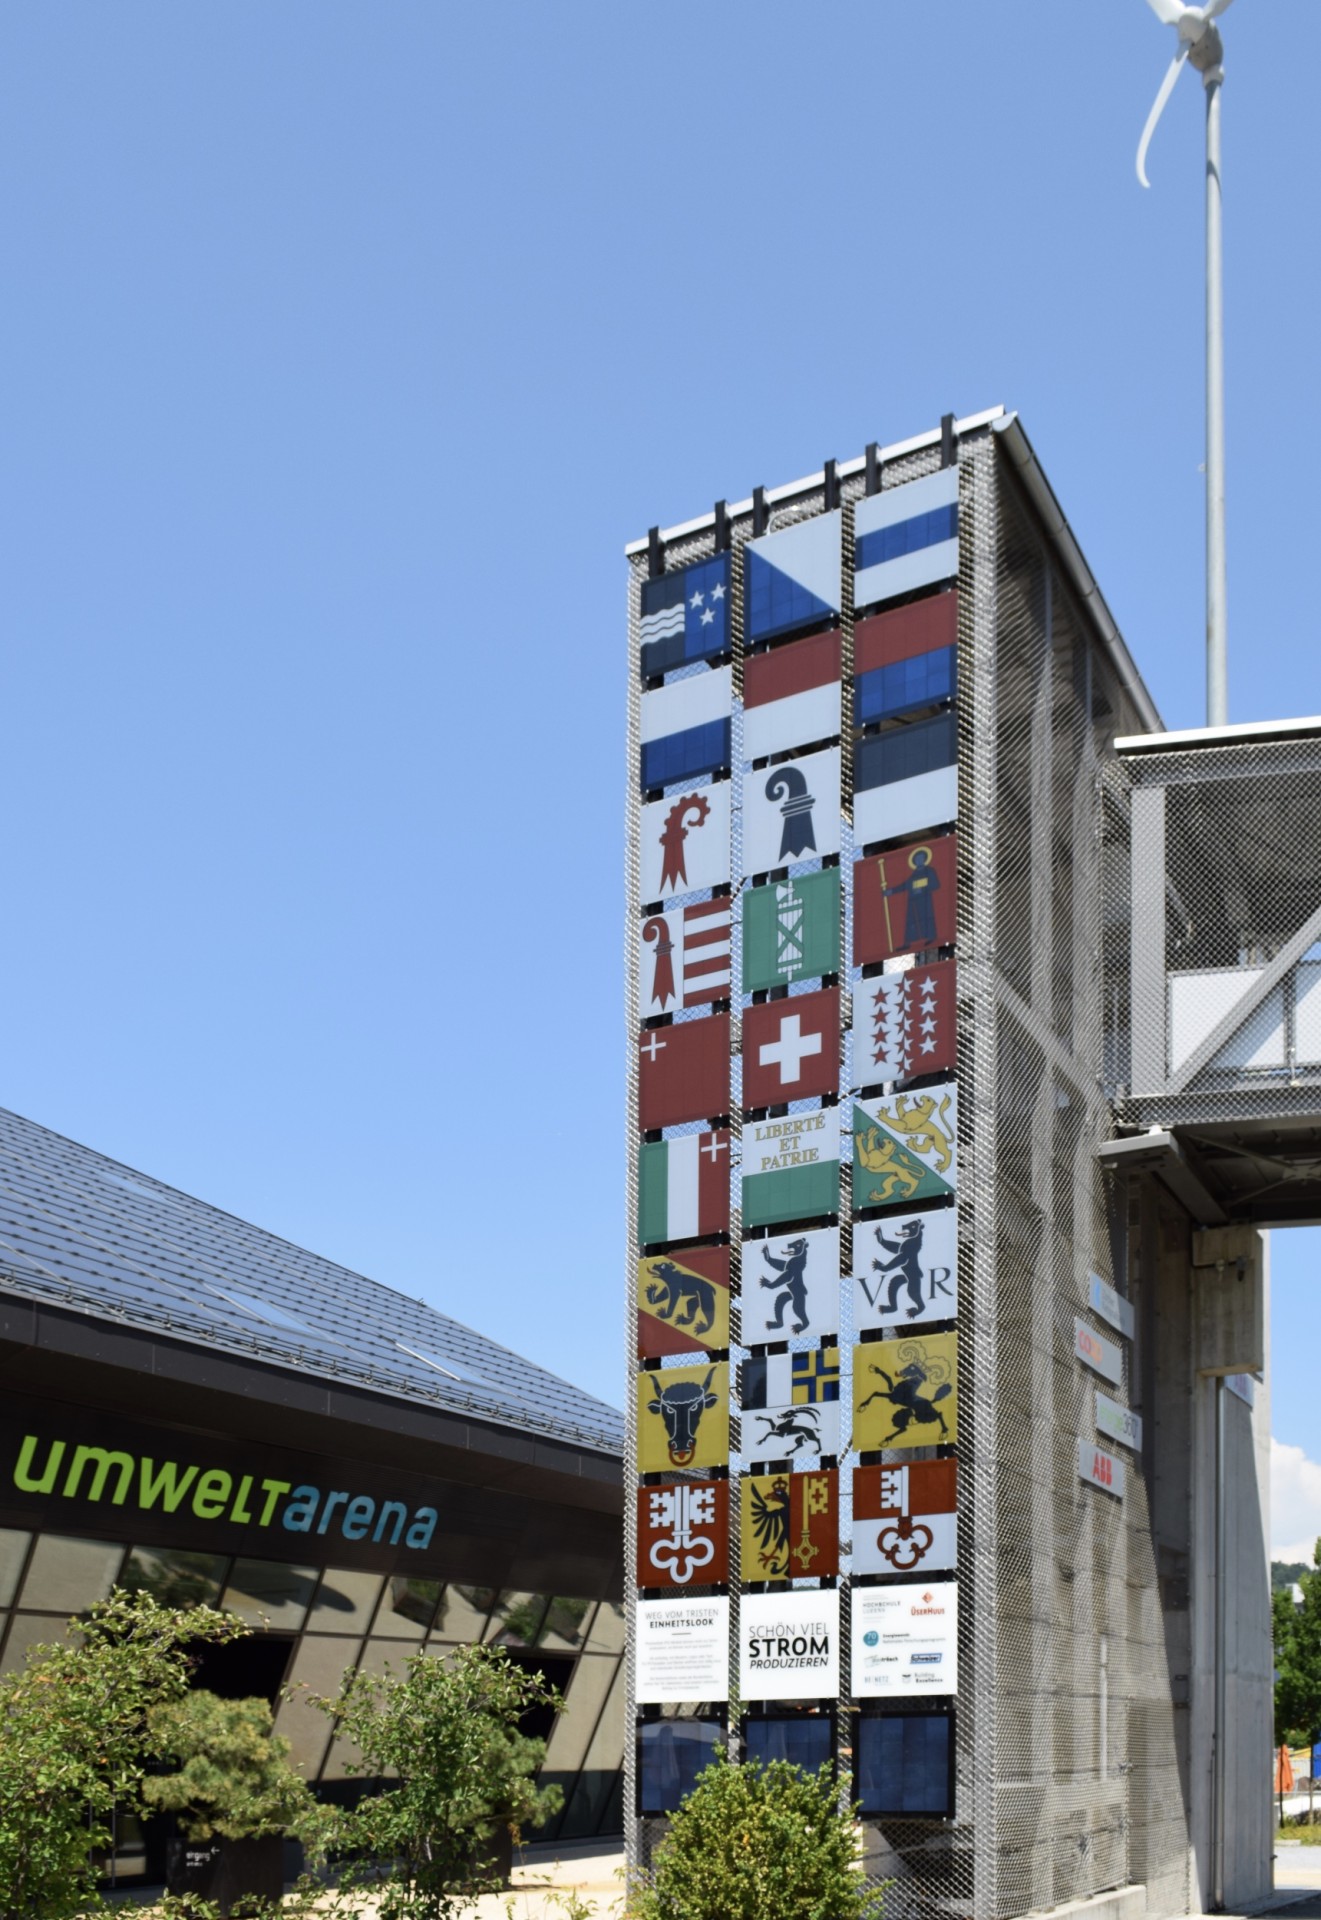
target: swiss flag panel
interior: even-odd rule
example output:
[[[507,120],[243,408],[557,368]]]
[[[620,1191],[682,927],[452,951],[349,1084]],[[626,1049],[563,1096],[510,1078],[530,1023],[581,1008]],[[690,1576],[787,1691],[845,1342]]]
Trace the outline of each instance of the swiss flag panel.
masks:
[[[899,954],[955,944],[957,905],[957,833],[919,839],[878,856],[857,860],[854,865],[854,963],[858,965],[883,960]]]
[[[763,1107],[834,1092],[838,1087],[840,1007],[838,987],[773,1001],[747,1009],[743,1016],[743,1107]]]
[[[639,1037],[638,1120],[644,1131],[727,1113],[730,1107],[730,1018],[722,1014],[648,1030]]]

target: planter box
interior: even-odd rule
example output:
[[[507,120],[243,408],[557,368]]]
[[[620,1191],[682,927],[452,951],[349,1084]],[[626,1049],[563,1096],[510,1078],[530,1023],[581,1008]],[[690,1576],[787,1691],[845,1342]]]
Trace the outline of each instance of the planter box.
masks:
[[[223,1915],[239,1918],[254,1899],[279,1900],[284,1890],[284,1837],[275,1835],[257,1839],[192,1842],[177,1838],[167,1843],[167,1887],[171,1893],[185,1898],[191,1894],[218,1904]]]

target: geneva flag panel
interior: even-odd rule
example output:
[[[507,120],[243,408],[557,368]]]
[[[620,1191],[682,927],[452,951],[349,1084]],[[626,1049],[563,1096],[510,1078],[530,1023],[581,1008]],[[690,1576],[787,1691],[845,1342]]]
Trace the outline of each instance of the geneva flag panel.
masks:
[[[839,1348],[833,1345],[803,1353],[771,1355],[744,1360],[739,1369],[740,1402],[743,1410],[742,1451],[750,1459],[798,1459],[820,1454],[833,1455],[839,1452]]]
[[[838,1331],[839,1262],[840,1236],[837,1227],[744,1241],[742,1252],[742,1328],[744,1343],[754,1346],[792,1337],[816,1337]]]
[[[854,1418],[852,1444],[860,1452],[950,1444],[957,1441],[958,1376],[956,1335],[952,1333],[912,1334],[893,1340],[865,1343],[854,1348]]]
[[[727,1465],[729,1450],[729,1369],[726,1363],[641,1371],[637,1379],[638,1471],[644,1473],[667,1471],[677,1468],[708,1468]]]
[[[854,1264],[854,1324],[860,1330],[895,1328],[912,1323],[955,1319],[958,1308],[957,1210],[952,1207],[937,1207],[911,1213],[889,1214],[874,1223],[856,1222],[853,1234]]]
[[[842,593],[841,513],[833,511],[752,540],[744,547],[746,635],[749,644],[808,626],[821,625],[840,615]]]
[[[743,1582],[780,1582],[801,1578],[837,1575],[839,1568],[838,1470],[746,1476],[740,1482],[742,1507],[740,1574]]]
[[[641,701],[641,787],[647,791],[730,768],[731,714],[731,669],[727,667],[675,682],[643,694]]]
[[[651,678],[695,661],[709,659],[728,651],[730,643],[729,622],[730,555],[723,554],[643,583],[641,593],[641,664],[643,676]]]
[[[863,844],[914,836],[958,818],[957,724],[953,710],[858,740],[855,752],[854,826],[856,840]]]
[[[727,884],[730,878],[730,782],[723,781],[645,804],[640,811],[641,900],[646,904]]]
[[[717,1014],[687,1022],[648,1029],[639,1038],[638,1124],[645,1131],[728,1113],[730,1105],[730,1015]]]
[[[952,467],[861,500],[855,509],[854,606],[859,608],[918,590],[958,576],[958,469]]]
[[[957,925],[957,833],[910,842],[881,855],[857,860],[854,865],[854,905],[853,960],[858,965],[881,961],[901,954],[954,945]]]
[[[743,1014],[743,1107],[759,1108],[835,1092],[838,1084],[840,1003],[839,989],[834,987],[750,1007]]]
[[[746,761],[754,761],[838,737],[841,731],[841,635],[836,628],[749,658],[745,665],[743,691],[744,715],[743,752]]]
[[[642,1588],[685,1587],[695,1584],[723,1584],[729,1577],[728,1541],[729,1482],[725,1480],[690,1480],[676,1486],[641,1488],[637,1495],[637,1583]]]
[[[729,1347],[729,1248],[721,1247],[693,1249],[674,1255],[652,1254],[638,1262],[638,1357],[658,1357],[688,1352],[723,1351]]]
[[[639,946],[638,1014],[642,1020],[731,997],[731,916],[729,899],[721,898],[651,916],[643,921]]]
[[[957,1087],[953,1080],[915,1092],[853,1103],[853,1205],[859,1211],[876,1206],[897,1206],[923,1199],[941,1197],[956,1191]]]
[[[831,1108],[748,1125],[743,1132],[742,1216],[745,1228],[836,1214],[839,1210],[839,1110]]]
[[[922,1573],[955,1568],[957,1557],[957,1463],[954,1459],[856,1468],[853,1475],[853,1566],[857,1573]]]
[[[911,967],[860,982],[855,997],[855,1073],[862,1086],[952,1070],[957,1066],[956,963],[952,960]]]
[[[840,964],[840,869],[832,868],[764,886],[746,888],[743,897],[743,992],[748,993],[794,984],[796,980],[838,972]]]
[[[763,873],[814,857],[838,854],[840,843],[840,750],[833,748],[747,774],[743,783],[743,849],[745,870],[749,874]]]
[[[730,1137],[728,1129],[718,1129],[666,1141],[641,1144],[638,1156],[638,1234],[640,1246],[727,1234],[730,1226]]]

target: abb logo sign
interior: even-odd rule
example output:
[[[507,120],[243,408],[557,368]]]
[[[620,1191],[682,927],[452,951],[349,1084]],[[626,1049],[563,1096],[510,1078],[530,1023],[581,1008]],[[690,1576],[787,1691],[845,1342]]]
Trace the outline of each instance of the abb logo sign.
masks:
[[[1087,1441],[1079,1439],[1078,1444],[1078,1472],[1081,1479],[1122,1499],[1126,1466],[1120,1459]]]

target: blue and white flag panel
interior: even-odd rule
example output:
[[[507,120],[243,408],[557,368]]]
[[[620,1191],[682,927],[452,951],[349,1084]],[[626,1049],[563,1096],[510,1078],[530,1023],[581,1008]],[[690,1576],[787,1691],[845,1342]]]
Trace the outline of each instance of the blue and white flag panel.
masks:
[[[710,659],[730,650],[729,605],[730,557],[727,552],[641,584],[641,664],[644,677],[652,678],[694,661]]]
[[[857,1331],[894,1328],[956,1318],[958,1309],[958,1265],[957,1210],[953,1207],[937,1207],[855,1224],[853,1236],[854,1260],[854,1324]]]
[[[857,741],[855,755],[854,834],[859,845],[914,835],[958,819],[957,725],[953,710]]]
[[[825,625],[840,614],[842,598],[841,515],[838,509],[750,541],[744,546],[745,582],[745,638],[750,644],[813,625]]]
[[[776,1342],[792,1336],[817,1337],[839,1331],[839,1229],[827,1228],[744,1241],[742,1252],[742,1328],[744,1341],[751,1346]]]
[[[840,749],[832,748],[744,775],[743,786],[743,866],[748,875],[771,871],[804,860],[838,853],[840,845]]]
[[[855,509],[854,606],[859,608],[939,583],[958,575],[958,469],[952,467],[861,500]]]
[[[710,784],[642,805],[640,812],[640,887],[644,905],[727,884],[730,879],[731,844],[730,840],[731,782]]]
[[[728,667],[701,673],[642,694],[640,708],[641,786],[648,791],[730,768],[732,668]]]

